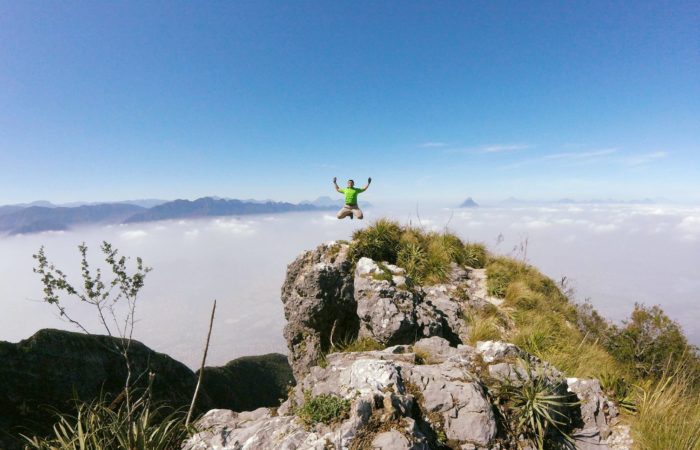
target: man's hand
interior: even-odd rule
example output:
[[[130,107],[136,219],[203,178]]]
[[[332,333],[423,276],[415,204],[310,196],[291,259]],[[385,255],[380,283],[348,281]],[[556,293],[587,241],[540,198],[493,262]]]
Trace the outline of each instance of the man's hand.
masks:
[[[334,177],[333,179],[333,183],[336,184],[337,182],[337,177]]]
[[[372,179],[370,176],[368,179],[368,183],[369,185],[372,181]]]

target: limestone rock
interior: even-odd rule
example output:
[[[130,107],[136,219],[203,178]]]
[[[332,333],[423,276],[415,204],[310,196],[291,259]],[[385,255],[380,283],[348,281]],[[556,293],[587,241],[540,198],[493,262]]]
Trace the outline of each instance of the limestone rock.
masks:
[[[286,278],[282,288],[281,298],[287,323],[284,329],[284,334],[289,350],[289,361],[296,379],[300,380],[330,347],[331,331],[337,336],[356,335],[358,327],[357,306],[353,293],[353,282],[352,265],[347,257],[348,245],[338,243],[328,243],[320,246],[313,251],[308,251],[299,256],[288,268]]]
[[[629,437],[629,430],[623,426],[616,426],[617,418],[619,411],[615,404],[607,399],[601,389],[599,381],[594,379],[567,378],[568,390],[576,395],[580,401],[581,425],[576,431],[573,436],[576,441],[577,448],[582,450],[609,449],[617,449],[621,450],[631,448],[632,441]]]
[[[469,380],[469,376],[465,374],[465,367],[461,364],[450,360],[437,365],[429,365],[415,366],[406,371],[409,379],[421,394],[423,398],[422,407],[429,417],[439,417],[438,423],[431,424],[436,428],[442,430],[448,439],[463,443],[474,443],[484,446],[490,445],[496,434],[496,423],[490,403],[483,389],[476,378]]]
[[[365,448],[400,449],[442,449],[438,439],[447,440],[453,448],[481,450],[509,448],[519,437],[500,435],[494,410],[488,396],[491,368],[518,374],[520,380],[527,376],[522,360],[529,361],[527,368],[551,378],[555,384],[561,383],[580,399],[580,420],[573,432],[577,449],[621,450],[630,448],[629,429],[615,423],[616,409],[600,390],[599,384],[592,380],[563,379],[558,371],[515,346],[501,342],[482,343],[477,349],[466,345],[450,346],[448,341],[438,337],[421,339],[413,347],[400,345],[377,351],[328,354],[325,367],[315,366],[294,388],[289,399],[274,413],[265,407],[249,413],[235,413],[215,410],[207,414],[197,425],[201,431],[187,441],[182,450],[202,450],[212,448],[219,450],[262,450],[291,449],[300,450]],[[325,394],[344,398],[351,402],[347,417],[332,425],[318,424],[305,428],[295,414],[295,410],[307,398]],[[429,358],[418,361],[414,352],[431,354]]]
[[[495,361],[502,361],[508,359],[513,359],[525,356],[525,353],[513,344],[497,341],[478,341],[476,347],[476,351],[480,354],[486,363],[491,363]]]
[[[354,292],[357,303],[357,313],[360,323],[359,336],[371,338],[384,345],[406,344],[414,342],[421,337],[436,336],[446,337],[456,343],[460,341],[452,330],[450,323],[457,327],[455,320],[450,321],[446,313],[435,305],[430,299],[424,298],[423,293],[406,286],[404,270],[390,264],[379,264],[368,258],[361,258],[357,263],[354,275]],[[446,300],[443,305],[447,310],[453,306]]]
[[[424,359],[426,363],[431,364],[443,362],[450,357],[459,354],[458,349],[450,346],[450,344],[446,339],[436,336],[425,338],[420,340],[413,345],[413,351]]]
[[[412,342],[417,334],[416,313],[416,306],[419,300],[414,292],[397,286],[386,278],[391,278],[394,274],[390,272],[385,276],[383,269],[376,263],[368,258],[361,258],[357,263],[354,279],[354,290],[357,303],[357,315],[360,321],[359,337],[369,337],[385,345],[404,344]]]
[[[454,442],[487,446],[494,441],[496,430],[496,421],[486,394],[476,378],[470,380],[466,374],[471,368],[466,359],[452,358],[440,364],[420,365],[406,357],[412,353],[398,352],[396,347],[381,351],[336,354],[331,356],[326,367],[313,367],[307,376],[296,386],[290,398],[278,410],[278,416],[274,416],[265,408],[248,415],[222,412],[218,409],[209,413],[196,425],[201,431],[186,442],[184,450],[197,450],[207,448],[229,450],[246,448],[250,450],[275,449],[314,449],[318,448],[347,449],[355,439],[362,439],[377,448],[394,449],[435,449],[438,445],[427,437],[439,431]],[[303,404],[305,397],[329,394],[351,400],[350,416],[337,425],[318,424],[307,430],[293,414],[296,406]],[[472,349],[464,347],[454,352],[470,353]],[[372,428],[379,424],[391,424],[381,429]],[[428,417],[439,417],[438,422],[432,423]],[[437,347],[446,348],[433,339]]]

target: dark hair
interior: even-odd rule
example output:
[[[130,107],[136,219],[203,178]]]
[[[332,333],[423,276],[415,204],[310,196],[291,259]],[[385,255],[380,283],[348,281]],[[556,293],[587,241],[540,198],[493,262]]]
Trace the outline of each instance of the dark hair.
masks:
[[[348,182],[352,182],[354,185],[354,180],[350,179],[349,178]]]

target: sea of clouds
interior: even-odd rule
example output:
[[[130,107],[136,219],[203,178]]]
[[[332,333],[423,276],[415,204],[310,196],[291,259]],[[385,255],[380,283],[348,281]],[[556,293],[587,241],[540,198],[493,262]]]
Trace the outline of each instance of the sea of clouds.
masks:
[[[90,260],[98,261],[100,241],[108,240],[125,255],[142,256],[146,264],[153,267],[139,301],[136,339],[193,367],[200,361],[212,300],[219,300],[208,364],[220,365],[238,356],[287,351],[281,332],[285,322],[279,294],[287,266],[299,253],[327,240],[348,239],[354,230],[381,216],[433,230],[449,229],[467,240],[485,242],[492,251],[526,259],[557,281],[565,276],[573,282],[578,300],[589,299],[598,310],[615,321],[626,318],[636,302],[660,305],[682,325],[693,343],[700,344],[700,207],[678,205],[550,204],[517,207],[485,207],[470,209],[399,207],[376,207],[366,211],[366,221],[339,221],[327,212],[295,213],[82,228],[66,232],[0,237],[0,340],[19,341],[41,328],[74,329],[57,315],[55,309],[41,301],[42,293],[38,276],[32,272],[32,255],[43,245],[50,260],[71,274],[79,274],[77,245],[84,241],[89,246]],[[66,303],[70,311],[94,332],[100,331],[94,312],[79,303]]]

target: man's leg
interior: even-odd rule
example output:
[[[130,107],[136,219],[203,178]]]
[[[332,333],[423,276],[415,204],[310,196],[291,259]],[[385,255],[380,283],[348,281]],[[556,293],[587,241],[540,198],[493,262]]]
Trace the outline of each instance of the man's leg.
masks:
[[[360,207],[354,207],[352,210],[352,212],[355,218],[359,220],[362,220],[363,218],[363,213],[361,209],[358,208]]]
[[[338,210],[337,217],[339,219],[344,219],[344,218],[352,215],[352,210],[345,206],[339,211]]]

